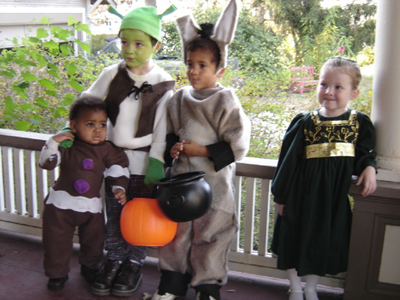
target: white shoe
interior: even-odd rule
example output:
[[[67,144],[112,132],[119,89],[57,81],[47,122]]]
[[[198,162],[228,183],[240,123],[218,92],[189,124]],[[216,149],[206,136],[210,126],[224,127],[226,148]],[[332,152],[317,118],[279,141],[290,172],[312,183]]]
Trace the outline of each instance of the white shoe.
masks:
[[[178,297],[178,296],[168,293],[162,294],[164,295],[159,295],[157,290],[155,294],[154,293],[151,299],[152,300],[173,300]]]
[[[211,300],[216,300],[214,297],[210,296],[207,297],[209,298],[204,298],[204,295],[201,299],[201,294],[199,291],[196,295],[196,300],[204,299]]]

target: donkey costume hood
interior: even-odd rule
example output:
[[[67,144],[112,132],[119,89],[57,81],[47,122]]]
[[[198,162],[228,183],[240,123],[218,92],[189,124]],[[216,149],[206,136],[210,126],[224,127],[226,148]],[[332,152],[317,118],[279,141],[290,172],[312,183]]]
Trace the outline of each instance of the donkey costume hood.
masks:
[[[233,40],[237,25],[240,8],[240,4],[239,0],[229,0],[229,2],[221,14],[214,28],[214,32],[210,39],[216,42],[220,50],[221,59],[219,64],[217,67],[217,73],[227,66],[228,54],[228,46]],[[186,49],[190,42],[199,37],[198,31],[200,28],[194,19],[192,15],[187,15],[182,17],[181,17],[176,20],[182,43],[182,56],[185,63],[187,60],[187,53]]]

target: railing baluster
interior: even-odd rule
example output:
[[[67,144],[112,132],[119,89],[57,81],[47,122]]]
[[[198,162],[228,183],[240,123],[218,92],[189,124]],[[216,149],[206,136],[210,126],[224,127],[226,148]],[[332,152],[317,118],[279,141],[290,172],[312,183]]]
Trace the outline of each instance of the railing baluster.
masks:
[[[267,254],[268,248],[269,226],[270,200],[270,180],[264,179],[261,180],[260,213],[259,236],[258,250],[258,254],[264,256]]]
[[[3,151],[3,147],[0,147],[0,212],[1,212],[5,210],[5,183],[3,175],[3,157],[2,153]]]
[[[24,157],[24,153],[22,149],[18,149],[14,148],[13,151],[13,156],[15,176],[14,181],[15,179],[15,189],[16,209],[15,213],[21,215],[25,215],[27,210],[25,205],[26,197],[25,186],[26,188],[25,179]]]
[[[3,166],[5,177],[4,176],[5,194],[5,211],[9,212],[10,213],[14,213],[15,209],[15,199],[14,190],[15,192],[14,183],[14,172],[12,160],[12,148],[8,147],[5,147],[1,150],[3,150]]]
[[[38,196],[37,192],[36,171],[36,166],[35,151],[26,151],[25,155],[26,159],[26,171],[27,193],[27,204],[28,214],[30,217],[37,218],[38,216]]]
[[[41,215],[43,211],[43,202],[45,198],[48,193],[49,184],[48,179],[48,172],[45,170],[39,167],[38,162],[35,167],[36,167],[37,180],[38,194],[38,204],[39,204],[38,208],[38,213]],[[39,152],[35,152],[36,161],[39,161]]]
[[[254,223],[255,201],[256,182],[255,178],[247,178],[246,187],[246,191],[245,214],[245,225],[244,234],[245,232],[244,239],[244,253],[252,253],[254,248],[253,244],[254,238]]]

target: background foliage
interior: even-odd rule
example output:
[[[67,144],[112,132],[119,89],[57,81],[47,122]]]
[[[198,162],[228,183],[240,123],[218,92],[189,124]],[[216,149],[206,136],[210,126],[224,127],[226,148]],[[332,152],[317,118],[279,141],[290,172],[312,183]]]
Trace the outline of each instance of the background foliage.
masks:
[[[249,156],[267,158],[277,158],[283,134],[291,118],[298,113],[316,108],[315,92],[300,94],[290,92],[290,67],[302,65],[314,65],[317,72],[325,60],[329,57],[338,55],[338,48],[343,47],[344,51],[341,55],[356,58],[362,66],[373,64],[374,50],[373,52],[376,6],[371,4],[353,4],[343,7],[322,8],[319,0],[300,1],[296,0],[254,0],[249,7],[245,8],[241,12],[235,38],[229,49],[229,56],[239,62],[239,66],[229,69],[225,74],[221,84],[234,88],[252,122],[252,142]],[[92,46],[74,39],[74,30],[90,33],[86,25],[80,24],[71,17],[69,24],[70,28],[66,29],[51,25],[48,19],[44,18],[41,22],[43,28],[38,29],[32,37],[23,39],[24,46],[2,51],[0,55],[0,127],[48,133],[53,133],[65,125],[70,103],[93,82],[105,66],[117,61],[116,57],[92,55],[103,46],[105,36],[92,36]],[[164,37],[162,50],[160,55],[181,56],[181,47],[178,33],[174,21],[163,25]],[[372,95],[372,78],[366,76],[362,82],[360,97],[351,105],[357,109],[370,114]],[[198,23],[209,22],[216,22],[222,8],[214,5],[204,11],[202,5],[194,5],[193,13]],[[73,55],[73,45],[78,45],[81,50],[78,56]],[[181,76],[178,80],[178,88],[188,82]]]
[[[23,38],[19,42],[15,37],[14,44],[23,44],[23,47],[16,47],[10,50],[2,50],[0,57],[0,73],[1,79],[0,91],[3,99],[0,103],[0,127],[28,131],[33,131],[45,133],[53,133],[65,126],[70,105],[77,95],[86,89],[108,62],[110,58],[105,59],[89,57],[85,54],[90,53],[90,45],[74,39],[74,30],[90,33],[87,25],[81,24],[73,18],[69,19],[70,30],[56,26],[52,26],[47,18],[43,18],[40,22],[44,26],[36,31],[35,36]],[[81,48],[81,55],[74,57],[74,43]]]

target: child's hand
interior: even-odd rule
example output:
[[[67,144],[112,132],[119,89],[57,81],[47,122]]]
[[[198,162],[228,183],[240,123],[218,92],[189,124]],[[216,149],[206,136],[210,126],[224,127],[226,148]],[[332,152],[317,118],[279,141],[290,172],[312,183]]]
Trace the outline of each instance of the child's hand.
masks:
[[[178,158],[180,154],[183,150],[183,143],[180,143],[178,142],[171,148],[170,153],[171,157],[174,159],[178,159]]]
[[[376,172],[374,167],[370,166],[369,166],[364,169],[364,170],[359,177],[356,183],[357,187],[358,186],[363,182],[364,182],[363,187],[363,191],[362,189],[361,195],[365,197],[371,194],[375,191],[377,187],[376,180]]]
[[[285,208],[285,205],[283,204],[278,204],[278,214],[281,216],[283,216]]]
[[[52,137],[55,142],[60,143],[65,140],[69,140],[74,141],[74,135],[70,132],[60,131]]]
[[[123,192],[125,191],[121,189],[117,189],[114,191],[114,195],[117,199],[118,197],[118,203],[120,203],[122,205],[126,204],[127,201],[125,192]]]
[[[182,141],[183,146],[183,150],[182,153],[184,157],[192,157],[196,156],[203,157],[209,157],[210,155],[209,151],[208,151],[207,147],[199,145],[199,144],[193,141]]]

